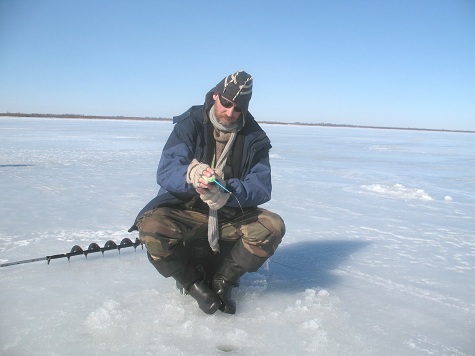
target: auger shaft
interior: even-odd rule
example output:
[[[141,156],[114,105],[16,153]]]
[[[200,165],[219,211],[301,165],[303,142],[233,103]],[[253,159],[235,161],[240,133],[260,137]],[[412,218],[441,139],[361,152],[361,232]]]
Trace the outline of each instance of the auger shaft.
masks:
[[[115,249],[119,251],[123,248],[132,247],[136,250],[139,245],[143,248],[143,244],[137,237],[134,243],[128,238],[124,238],[118,246],[113,240],[108,240],[104,246],[105,247],[101,247],[96,243],[91,243],[87,249],[83,250],[80,246],[77,245],[73,246],[70,253],[57,254],[49,256],[18,261],[5,263],[0,265],[0,267],[4,267],[34,262],[41,261],[45,261],[49,264],[51,260],[56,259],[63,258],[67,258],[69,262],[71,256],[84,255],[87,260],[87,255],[91,253],[101,252],[104,256],[104,251],[113,250]]]

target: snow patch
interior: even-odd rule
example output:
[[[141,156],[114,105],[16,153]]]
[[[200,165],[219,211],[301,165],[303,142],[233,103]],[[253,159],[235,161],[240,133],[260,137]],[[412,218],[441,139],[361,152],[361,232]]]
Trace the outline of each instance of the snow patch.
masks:
[[[363,185],[360,187],[370,192],[385,196],[401,199],[410,200],[416,200],[431,201],[434,199],[422,189],[412,188],[407,188],[401,184],[396,184],[392,186],[380,184],[372,184],[370,185]]]
[[[120,303],[112,300],[108,300],[100,307],[95,311],[89,314],[85,322],[86,326],[92,331],[106,331],[113,327],[126,328],[127,324],[127,318],[122,312]]]

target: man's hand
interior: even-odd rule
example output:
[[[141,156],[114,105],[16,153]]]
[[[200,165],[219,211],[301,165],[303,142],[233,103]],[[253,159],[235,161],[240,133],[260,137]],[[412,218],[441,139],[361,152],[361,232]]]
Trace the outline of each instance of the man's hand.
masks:
[[[200,198],[213,210],[218,210],[226,204],[230,196],[229,193],[223,191],[220,187],[215,184],[210,183],[208,188],[197,188],[196,191],[200,194]]]
[[[220,189],[219,186],[210,181],[211,178],[219,179],[222,172],[216,171],[206,164],[198,162],[195,158],[188,167],[187,174],[187,183],[192,184],[203,201],[213,210],[217,210],[225,205],[229,198],[230,194]]]
[[[209,165],[199,162],[194,158],[188,167],[186,179],[187,183],[192,184],[194,188],[209,188],[210,182],[203,178],[203,177],[207,178],[211,178],[215,173],[215,172]]]

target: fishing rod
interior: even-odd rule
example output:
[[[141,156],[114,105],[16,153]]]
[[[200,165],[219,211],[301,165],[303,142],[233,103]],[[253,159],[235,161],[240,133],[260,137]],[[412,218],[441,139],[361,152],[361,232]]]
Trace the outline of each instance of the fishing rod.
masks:
[[[100,247],[97,243],[91,243],[85,251],[78,245],[73,246],[70,252],[37,258],[30,259],[19,261],[11,262],[0,264],[0,267],[4,267],[46,260],[49,266],[51,260],[62,258],[67,258],[70,263],[70,257],[79,255],[83,255],[87,258],[88,254],[93,253],[102,252],[103,257],[105,251],[114,250],[118,250],[119,254],[121,249],[130,247],[134,247],[135,252],[137,248],[140,245],[143,251],[143,244],[137,237],[134,243],[128,238],[123,238],[118,246],[113,240],[109,240],[105,243],[104,247]]]

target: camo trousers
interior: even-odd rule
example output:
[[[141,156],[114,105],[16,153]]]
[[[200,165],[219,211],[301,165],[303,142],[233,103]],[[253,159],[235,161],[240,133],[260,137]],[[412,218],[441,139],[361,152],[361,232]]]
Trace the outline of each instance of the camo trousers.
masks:
[[[237,242],[231,251],[231,255],[237,264],[249,272],[256,271],[275,252],[285,233],[285,224],[279,215],[262,208],[256,208],[236,215],[227,219],[219,219],[219,226],[220,240]],[[146,247],[152,258],[157,259],[165,259],[172,254],[179,243],[187,244],[198,238],[207,238],[208,228],[208,214],[199,211],[168,207],[159,207],[145,213],[137,224],[139,231],[139,237]]]

